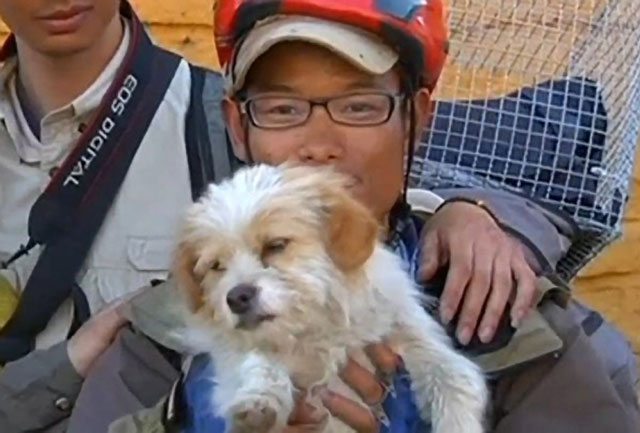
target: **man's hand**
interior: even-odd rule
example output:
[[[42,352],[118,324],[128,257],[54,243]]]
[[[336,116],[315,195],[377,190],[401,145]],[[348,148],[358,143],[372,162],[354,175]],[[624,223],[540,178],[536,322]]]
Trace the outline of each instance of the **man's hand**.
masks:
[[[421,281],[428,281],[436,275],[439,269],[449,264],[445,287],[440,300],[440,315],[444,323],[449,323],[461,308],[456,333],[461,344],[468,344],[476,331],[482,342],[487,343],[493,339],[500,319],[509,300],[513,300],[510,314],[512,324],[515,328],[529,311],[535,291],[535,274],[525,259],[524,246],[502,230],[487,211],[473,204],[462,202],[451,202],[440,209],[427,223],[423,244],[423,255],[420,275]]]
[[[378,421],[371,411],[359,404],[338,394],[326,390],[321,396],[324,405],[332,415],[338,418],[348,425],[358,433],[377,433],[381,430]],[[357,393],[366,404],[373,405],[380,403],[386,396],[385,386],[374,374],[350,359],[340,375],[341,379]],[[365,351],[380,373],[386,376],[392,376],[397,370],[400,365],[400,359],[384,344],[369,346]],[[301,402],[297,407],[290,421],[290,425],[283,433],[314,432],[314,425],[321,424],[321,420],[309,405]]]
[[[84,378],[87,374],[95,360],[109,347],[116,335],[119,329],[127,323],[127,320],[122,313],[122,309],[125,301],[117,301],[92,317],[84,324],[80,327],[76,333],[69,341],[67,347],[68,354],[71,362],[78,374]]]
[[[307,433],[320,432],[324,431],[324,426],[325,416],[312,406],[305,402],[304,399],[299,399],[289,419],[289,423],[282,433]]]

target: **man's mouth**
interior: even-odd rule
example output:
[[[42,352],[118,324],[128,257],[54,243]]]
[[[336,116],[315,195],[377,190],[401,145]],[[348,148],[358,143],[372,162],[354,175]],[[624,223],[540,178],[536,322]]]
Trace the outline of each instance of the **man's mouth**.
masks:
[[[88,14],[93,8],[91,5],[76,5],[66,9],[57,10],[38,17],[47,27],[52,34],[59,34],[72,33],[78,30]]]

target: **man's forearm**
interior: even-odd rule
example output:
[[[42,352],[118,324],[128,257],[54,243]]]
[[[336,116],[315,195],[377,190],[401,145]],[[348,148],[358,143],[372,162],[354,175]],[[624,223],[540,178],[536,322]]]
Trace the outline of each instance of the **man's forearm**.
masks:
[[[7,432],[38,431],[55,424],[68,417],[81,389],[82,379],[73,368],[67,353],[66,341],[46,350],[35,351],[23,358],[6,365],[0,373],[0,431]]]

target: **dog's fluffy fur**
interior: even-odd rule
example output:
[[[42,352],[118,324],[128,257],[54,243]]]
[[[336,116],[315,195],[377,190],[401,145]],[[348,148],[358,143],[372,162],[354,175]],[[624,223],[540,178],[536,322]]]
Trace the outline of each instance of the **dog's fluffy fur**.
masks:
[[[443,330],[422,308],[420,296],[398,257],[378,241],[379,227],[367,209],[349,196],[346,178],[329,169],[261,165],[239,171],[233,178],[218,185],[212,185],[205,196],[189,210],[176,255],[175,276],[194,313],[193,326],[209,338],[199,349],[210,351],[215,361],[218,383],[212,400],[219,414],[227,419],[229,430],[236,432],[281,432],[293,407],[295,391],[334,382],[348,355],[373,342],[387,341],[402,358],[411,377],[417,404],[423,418],[431,420],[434,433],[480,433],[487,394],[482,374],[474,364],[453,350]],[[248,324],[231,311],[226,298],[230,289],[247,283],[258,289],[252,317],[260,319]],[[330,420],[328,431],[352,431],[337,420]]]

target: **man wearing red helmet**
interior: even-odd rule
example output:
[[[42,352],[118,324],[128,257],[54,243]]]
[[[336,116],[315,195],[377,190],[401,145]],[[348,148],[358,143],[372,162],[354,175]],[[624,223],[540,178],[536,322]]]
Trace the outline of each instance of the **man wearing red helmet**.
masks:
[[[275,163],[292,158],[316,164],[332,163],[358,179],[360,198],[376,212],[381,221],[393,217],[404,197],[398,192],[405,191],[415,139],[427,124],[431,108],[431,94],[445,62],[447,46],[447,32],[443,3],[439,1],[324,2],[303,0],[266,1],[220,1],[216,13],[216,41],[221,64],[226,70],[229,97],[225,108],[237,155],[241,160]],[[450,257],[452,265],[441,304],[441,314],[448,323],[459,309],[458,340],[467,345],[475,333],[485,343],[492,338],[511,291],[511,279],[519,283],[511,309],[511,322],[518,323],[529,308],[533,293],[534,270],[546,268],[561,257],[559,234],[548,219],[528,212],[539,224],[533,227],[512,227],[544,252],[542,260],[533,259],[533,252],[500,229],[495,218],[510,219],[513,212],[488,211],[487,207],[472,204],[487,196],[486,192],[476,191],[462,195],[457,191],[443,191],[447,203],[430,223],[425,243],[434,247],[425,249],[422,277],[428,281]],[[315,52],[318,64],[336,64],[331,88],[314,90],[310,87],[321,69],[292,70],[298,52]],[[323,102],[331,122],[320,129],[321,136],[312,136],[311,120],[321,114],[314,107]],[[338,110],[351,110],[355,107],[374,107],[380,110],[373,119],[341,116]],[[270,110],[292,110],[299,116],[274,118],[264,113]],[[261,20],[259,25],[247,32],[255,20]],[[481,315],[482,306],[488,298],[486,313]],[[300,85],[289,84],[299,75]],[[326,135],[335,128],[337,137]],[[499,202],[503,197],[495,196],[490,200]],[[270,142],[278,140],[277,150]],[[528,208],[522,201],[520,211]],[[462,296],[468,284],[467,296]]]

